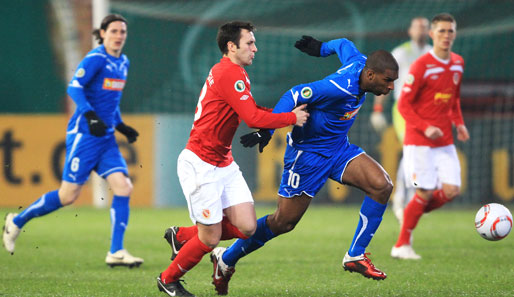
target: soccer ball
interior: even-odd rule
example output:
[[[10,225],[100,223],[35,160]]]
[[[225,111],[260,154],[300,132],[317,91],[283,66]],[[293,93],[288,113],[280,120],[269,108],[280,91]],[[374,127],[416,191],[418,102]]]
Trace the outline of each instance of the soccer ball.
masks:
[[[494,203],[490,203],[481,207],[477,213],[475,219],[475,226],[478,233],[484,238],[488,240],[495,241],[505,238],[511,230],[513,224],[513,220],[512,215],[508,209],[504,206],[500,204]]]

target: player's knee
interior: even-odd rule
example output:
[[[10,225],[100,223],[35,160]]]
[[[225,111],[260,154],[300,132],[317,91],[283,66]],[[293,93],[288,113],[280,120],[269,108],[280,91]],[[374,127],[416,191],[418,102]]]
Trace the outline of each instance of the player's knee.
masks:
[[[247,237],[250,237],[255,233],[257,226],[255,222],[252,224],[248,224],[239,228],[239,231]]]
[[[133,190],[133,186],[129,178],[125,179],[114,187],[113,186],[113,191],[115,195],[124,196],[129,196],[131,195]]]
[[[374,185],[373,187],[375,190],[374,197],[379,203],[386,204],[388,201],[391,195],[393,188],[393,184],[389,176],[384,176],[374,181]]]
[[[456,186],[452,186],[450,187],[445,187],[443,190],[443,191],[445,195],[448,199],[452,200],[459,195],[460,195],[460,187]]]
[[[78,199],[80,193],[80,189],[65,189],[61,188],[58,192],[60,201],[63,206],[66,206],[71,204],[76,200]]]

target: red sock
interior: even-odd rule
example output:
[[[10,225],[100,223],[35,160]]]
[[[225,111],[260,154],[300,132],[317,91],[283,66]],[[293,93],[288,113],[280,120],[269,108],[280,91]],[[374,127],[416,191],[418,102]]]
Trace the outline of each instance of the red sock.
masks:
[[[242,232],[230,222],[227,217],[223,217],[222,224],[222,233],[221,240],[227,240],[235,238],[247,239],[249,237],[245,235]]]
[[[178,241],[182,244],[183,244],[192,238],[198,233],[198,229],[196,225],[192,225],[194,226],[186,227],[179,227],[179,229],[176,236]]]
[[[410,244],[411,234],[418,222],[423,213],[424,210],[427,204],[427,202],[416,194],[407,205],[404,211],[404,215],[403,222],[398,240],[394,247],[399,247],[406,244]]]
[[[165,271],[161,273],[161,278],[165,283],[169,283],[174,282],[180,279],[188,270],[192,269],[195,265],[199,263],[204,255],[212,251],[212,249],[200,241],[198,236],[196,235],[185,243],[181,249],[177,256],[174,260]]]
[[[433,192],[431,200],[429,201],[427,206],[425,209],[425,213],[427,213],[435,209],[439,208],[451,200],[447,198],[448,197],[444,194],[443,190],[440,189]]]

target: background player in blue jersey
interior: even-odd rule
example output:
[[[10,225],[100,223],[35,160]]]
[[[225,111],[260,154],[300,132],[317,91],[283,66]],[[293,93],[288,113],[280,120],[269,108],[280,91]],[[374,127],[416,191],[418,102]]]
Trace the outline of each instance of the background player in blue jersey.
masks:
[[[127,36],[127,22],[121,15],[111,14],[103,19],[100,28],[93,32],[101,45],[90,51],[80,63],[68,87],[67,92],[77,105],[76,111],[69,120],[66,139],[66,156],[60,189],[44,194],[20,214],[11,213],[7,214],[3,233],[3,243],[8,252],[14,253],[15,241],[24,225],[33,218],[45,215],[62,207],[73,203],[79,196],[82,187],[93,170],[106,179],[114,194],[110,211],[112,227],[111,247],[105,260],[109,266],[139,266],[144,260],[131,255],[123,247],[123,239],[129,216],[129,199],[133,186],[128,176],[127,165],[120,152],[114,136],[114,129],[125,135],[130,143],[134,142],[139,134],[135,129],[124,124],[121,118],[119,106],[129,67],[129,60],[122,52]]]
[[[234,272],[234,266],[240,258],[263,246],[267,242],[278,235],[291,231],[299,221],[307,209],[312,199],[329,178],[341,183],[355,186],[366,193],[360,212],[360,219],[352,242],[343,260],[343,269],[358,272],[367,277],[379,280],[386,278],[386,274],[375,267],[366,255],[365,250],[380,223],[393,187],[390,178],[381,165],[369,156],[359,147],[349,143],[347,133],[364,101],[366,91],[378,95],[386,94],[394,89],[394,82],[398,77],[398,64],[389,52],[382,50],[374,52],[367,58],[358,51],[352,42],[346,39],[338,39],[323,43],[309,36],[305,36],[294,45],[308,55],[325,57],[336,53],[343,65],[334,73],[321,80],[306,84],[297,85],[284,94],[273,110],[277,113],[289,111],[296,107],[306,103],[311,117],[303,127],[295,127],[287,137],[287,146],[284,158],[284,168],[279,193],[278,209],[272,214],[264,216],[257,221],[257,229],[254,235],[245,240],[239,239],[227,249],[219,247],[214,249],[210,256],[214,266],[213,282],[219,295],[228,294],[228,282]],[[270,130],[260,130],[240,137],[244,146],[252,146],[259,144],[260,152],[271,138]],[[165,235],[172,247],[173,257],[185,241],[178,241],[172,227]]]

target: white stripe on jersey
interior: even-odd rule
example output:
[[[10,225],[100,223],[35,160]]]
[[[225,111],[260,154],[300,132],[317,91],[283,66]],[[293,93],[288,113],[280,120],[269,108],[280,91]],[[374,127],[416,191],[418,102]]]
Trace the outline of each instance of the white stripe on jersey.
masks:
[[[108,57],[104,54],[100,53],[92,53],[88,55],[87,54],[86,58],[89,57],[96,56],[100,56],[106,58],[104,57]]]
[[[72,80],[69,85],[69,87],[82,88],[84,87],[77,81],[79,80]]]
[[[453,65],[450,67],[450,71],[456,71],[463,72],[463,68],[462,65]]]
[[[444,72],[444,68],[440,67],[434,67],[436,68],[431,68],[426,70],[424,74],[423,78],[425,78],[430,75],[433,74],[441,73]]]
[[[78,132],[79,124],[82,114],[78,116],[76,120],[75,125],[73,129],[67,132],[67,134],[73,134]]]
[[[358,97],[354,95],[350,92],[344,88],[343,88],[334,81],[332,80],[328,80],[333,84],[339,89],[345,93],[353,97],[358,99]]]
[[[69,158],[70,161],[72,157],[77,145],[78,145],[79,142],[83,134],[81,133],[77,133],[74,140],[72,147],[70,151]]]

